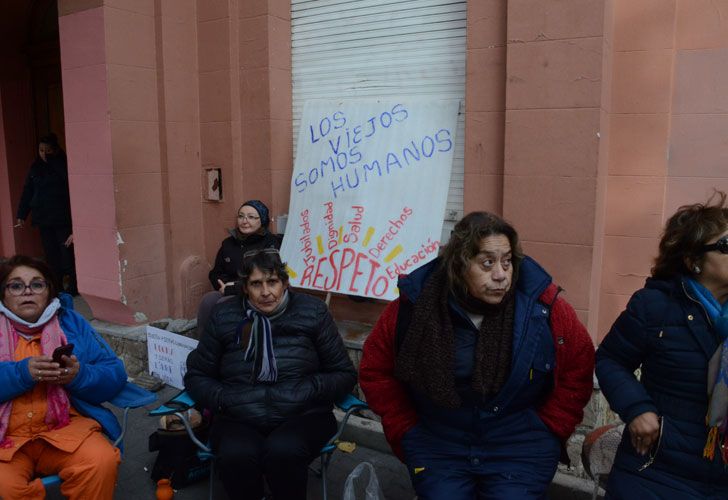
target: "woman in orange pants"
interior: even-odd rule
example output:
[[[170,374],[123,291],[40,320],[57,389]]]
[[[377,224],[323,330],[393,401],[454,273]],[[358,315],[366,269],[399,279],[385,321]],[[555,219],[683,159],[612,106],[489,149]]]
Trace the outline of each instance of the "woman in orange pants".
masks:
[[[126,375],[123,364],[86,321],[71,308],[70,296],[63,294],[56,298],[55,283],[48,266],[42,262],[25,256],[16,256],[0,264],[0,413],[0,499],[45,499],[45,490],[39,476],[58,474],[62,480],[61,493],[69,499],[112,499],[120,457],[119,452],[101,433],[105,433],[112,439],[119,435],[120,429],[115,416],[99,404],[114,397],[126,384]],[[65,354],[54,359],[53,352],[59,347],[72,344],[73,355],[68,347]]]

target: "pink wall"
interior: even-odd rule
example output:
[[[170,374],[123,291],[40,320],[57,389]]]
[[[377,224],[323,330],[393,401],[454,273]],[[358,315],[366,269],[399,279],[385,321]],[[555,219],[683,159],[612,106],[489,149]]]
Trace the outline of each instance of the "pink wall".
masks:
[[[728,55],[727,7],[704,0],[573,0],[550,2],[481,0],[468,3],[465,166],[465,210],[491,210],[511,220],[520,231],[526,251],[544,263],[598,340],[648,273],[663,222],[679,204],[704,199],[712,185],[728,189],[724,130],[728,120],[728,71],[723,63]],[[181,1],[177,3],[68,0],[62,3],[61,34],[65,106],[80,284],[99,317],[127,323],[166,316],[193,316],[197,298],[207,289],[206,272],[241,202],[254,196],[269,204],[274,215],[287,212],[292,164],[290,6],[289,0]],[[382,309],[380,304],[357,304],[342,298],[332,304],[337,317],[369,321]],[[224,199],[220,202],[204,202],[202,176],[205,167],[222,168]]]
[[[477,210],[487,210],[503,215],[503,187],[505,131],[507,8],[505,2],[488,0],[477,2],[467,2],[467,32],[465,124],[464,207],[465,213]]]
[[[597,338],[603,337],[616,316],[623,308],[632,292],[641,287],[652,265],[664,221],[682,204],[705,201],[714,188],[728,190],[728,149],[725,143],[725,131],[728,124],[728,99],[724,90],[728,87],[728,74],[725,63],[728,51],[728,4],[689,0],[610,2],[612,48],[612,67],[608,105],[609,147],[603,163],[608,172],[607,180],[601,293],[599,303],[599,322],[593,328]]]
[[[59,23],[67,150],[69,165],[69,181],[74,229],[74,241],[79,290],[83,293],[97,317],[121,323],[133,322],[133,314],[119,301],[122,294],[119,267],[119,243],[121,239],[116,222],[116,195],[112,154],[108,91],[107,58],[105,40],[104,9],[100,7],[59,17]]]
[[[204,247],[200,237],[201,225],[198,117],[196,78],[197,74],[195,4],[190,0],[168,4],[108,2],[102,7],[76,11],[67,8],[60,21],[63,77],[73,217],[80,288],[97,317],[124,324],[170,316],[192,316],[204,289],[205,266],[200,265]]]
[[[573,305],[583,322],[588,321],[589,293],[595,233],[599,115],[601,91],[603,13],[602,0],[576,0],[555,3],[520,0],[508,3],[508,28],[506,102],[506,131],[504,173],[504,216],[513,222],[519,230],[525,251],[540,261],[566,291],[565,298]]]

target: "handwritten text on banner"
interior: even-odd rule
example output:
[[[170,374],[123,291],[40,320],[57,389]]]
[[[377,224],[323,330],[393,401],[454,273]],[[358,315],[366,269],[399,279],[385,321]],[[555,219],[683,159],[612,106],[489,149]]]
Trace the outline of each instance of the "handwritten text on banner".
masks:
[[[297,155],[291,185],[291,200],[288,222],[281,252],[289,267],[292,286],[386,299],[396,298],[396,276],[411,271],[437,256],[449,184],[459,103],[455,101],[427,101],[415,99],[395,101],[371,100],[341,101],[308,101],[304,107],[298,139]]]

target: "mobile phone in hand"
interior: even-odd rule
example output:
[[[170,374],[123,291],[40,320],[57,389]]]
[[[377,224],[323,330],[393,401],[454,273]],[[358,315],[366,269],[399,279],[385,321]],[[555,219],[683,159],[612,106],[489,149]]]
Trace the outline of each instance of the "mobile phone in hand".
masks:
[[[70,343],[59,347],[55,349],[52,355],[52,360],[57,363],[62,367],[65,367],[65,363],[62,359],[62,356],[71,356],[74,348],[74,344]]]

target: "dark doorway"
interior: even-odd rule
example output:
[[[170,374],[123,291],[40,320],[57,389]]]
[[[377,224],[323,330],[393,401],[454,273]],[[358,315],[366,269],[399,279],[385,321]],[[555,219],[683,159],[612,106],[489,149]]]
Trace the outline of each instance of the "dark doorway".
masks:
[[[27,171],[36,154],[38,137],[54,131],[65,150],[65,134],[61,78],[60,49],[57,0],[0,0],[0,108],[0,194],[7,199],[0,207],[0,245],[3,254],[22,253],[39,257],[43,255],[38,232],[27,224],[24,229],[13,228],[18,203]]]

